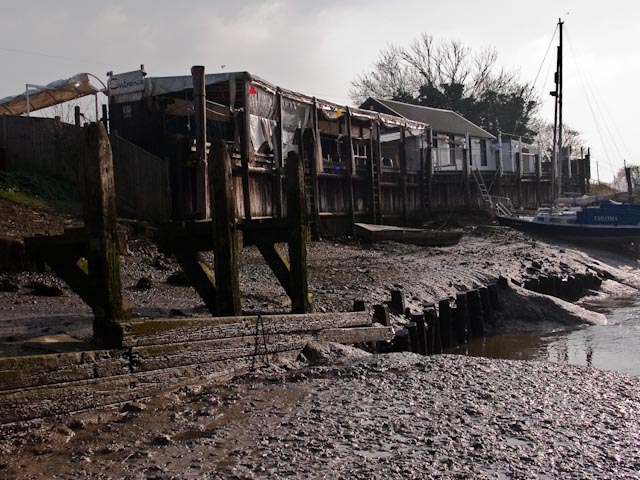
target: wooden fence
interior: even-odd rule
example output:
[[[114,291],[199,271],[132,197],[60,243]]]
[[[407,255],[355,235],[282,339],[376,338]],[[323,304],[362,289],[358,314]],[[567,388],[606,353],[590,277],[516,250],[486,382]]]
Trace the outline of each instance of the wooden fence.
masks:
[[[80,161],[84,154],[84,130],[76,126],[64,123],[57,119],[0,115],[0,170],[13,171],[32,171],[67,179],[79,186],[78,179]],[[118,212],[124,216],[156,222],[171,220],[171,194],[168,162],[115,135],[111,135],[110,139],[112,143]]]

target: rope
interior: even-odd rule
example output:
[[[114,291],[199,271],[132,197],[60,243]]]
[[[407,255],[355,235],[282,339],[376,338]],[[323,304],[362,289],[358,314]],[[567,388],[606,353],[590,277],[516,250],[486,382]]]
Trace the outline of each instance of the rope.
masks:
[[[262,315],[258,314],[257,316],[256,327],[254,335],[254,351],[252,357],[252,361],[250,369],[253,372],[256,368],[256,359],[260,354],[264,366],[269,365],[268,356],[267,342],[264,323]],[[260,353],[260,337],[262,337],[262,343],[263,351],[261,355]]]

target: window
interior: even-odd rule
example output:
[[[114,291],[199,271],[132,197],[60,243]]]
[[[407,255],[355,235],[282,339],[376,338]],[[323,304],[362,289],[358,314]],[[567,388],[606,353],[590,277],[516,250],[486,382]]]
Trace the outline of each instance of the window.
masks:
[[[480,153],[481,161],[480,165],[483,167],[487,167],[488,165],[487,144],[485,139],[481,139],[480,142]]]

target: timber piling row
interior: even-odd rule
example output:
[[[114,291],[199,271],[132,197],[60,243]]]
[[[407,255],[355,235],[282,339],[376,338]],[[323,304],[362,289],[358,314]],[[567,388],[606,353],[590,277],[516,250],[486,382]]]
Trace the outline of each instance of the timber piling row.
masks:
[[[573,302],[583,297],[590,291],[599,289],[603,280],[600,276],[590,273],[577,273],[569,275],[541,275],[535,278],[529,278],[522,282],[502,277],[492,284],[456,294],[455,298],[440,299],[436,304],[428,304],[421,313],[412,312],[405,304],[403,290],[392,290],[390,300],[385,304],[373,305],[373,321],[386,326],[390,325],[389,312],[402,315],[408,320],[404,330],[397,331],[392,345],[395,350],[412,352],[427,355],[443,353],[487,335],[496,322],[497,312],[504,311],[504,306],[500,299],[500,291],[508,289],[512,283],[528,290]]]

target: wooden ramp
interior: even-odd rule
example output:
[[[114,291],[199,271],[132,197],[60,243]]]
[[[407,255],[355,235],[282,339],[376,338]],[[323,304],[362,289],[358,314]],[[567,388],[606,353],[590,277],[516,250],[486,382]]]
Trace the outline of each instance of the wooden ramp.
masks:
[[[451,246],[458,243],[463,234],[462,229],[450,229],[446,230],[424,229],[383,225],[376,225],[361,223],[355,223],[355,233],[357,237],[366,242],[373,243],[381,241],[394,241],[432,247],[441,246]]]
[[[265,363],[272,363],[282,358],[295,359],[309,341],[320,340],[348,344],[367,342],[390,341],[394,335],[391,328],[373,324],[369,312],[281,315],[134,320],[119,323],[123,348],[79,351],[16,357],[0,357],[0,424],[84,410],[143,398],[187,384],[224,378]]]

